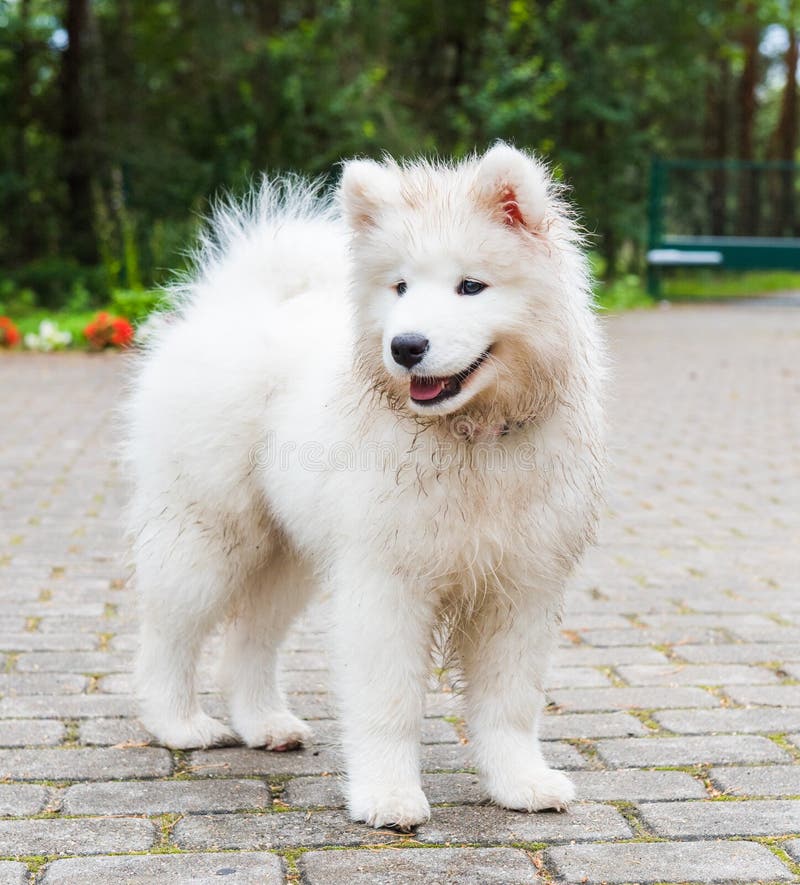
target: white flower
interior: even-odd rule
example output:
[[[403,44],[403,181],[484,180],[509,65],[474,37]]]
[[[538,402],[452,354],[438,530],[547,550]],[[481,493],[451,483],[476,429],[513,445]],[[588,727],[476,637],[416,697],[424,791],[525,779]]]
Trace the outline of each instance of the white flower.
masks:
[[[38,333],[27,333],[24,338],[25,345],[28,349],[48,352],[65,347],[71,343],[72,339],[72,334],[67,331],[60,330],[54,322],[47,320],[43,320],[40,324]]]

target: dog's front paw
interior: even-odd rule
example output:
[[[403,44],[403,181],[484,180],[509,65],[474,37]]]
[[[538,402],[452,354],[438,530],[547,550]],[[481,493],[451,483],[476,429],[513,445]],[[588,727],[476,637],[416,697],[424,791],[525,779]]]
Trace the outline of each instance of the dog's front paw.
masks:
[[[542,766],[521,774],[487,784],[488,792],[493,802],[506,808],[531,812],[541,811],[550,809],[560,811],[566,810],[575,797],[575,788],[571,780],[561,772]]]
[[[157,739],[163,746],[175,749],[209,748],[235,745],[239,743],[237,736],[224,724],[205,713],[200,713],[190,718],[173,721],[156,721],[146,716],[142,717],[143,724]]]
[[[248,747],[264,747],[269,750],[277,752],[298,749],[312,739],[312,729],[288,710],[279,710],[246,717],[233,717],[234,727]]]
[[[363,821],[375,828],[389,827],[404,831],[410,830],[414,827],[430,819],[430,806],[422,790],[418,787],[396,789],[387,788],[384,792],[351,790],[348,806],[352,820]]]

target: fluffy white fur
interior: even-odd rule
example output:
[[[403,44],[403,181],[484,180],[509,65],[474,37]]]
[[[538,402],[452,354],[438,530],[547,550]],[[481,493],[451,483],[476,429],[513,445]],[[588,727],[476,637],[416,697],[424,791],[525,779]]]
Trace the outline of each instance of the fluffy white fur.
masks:
[[[546,671],[560,616],[564,582],[593,532],[602,454],[602,351],[578,235],[546,169],[536,159],[500,143],[483,156],[457,164],[348,162],[338,194],[328,197],[297,180],[268,183],[246,208],[219,211],[200,255],[196,276],[182,288],[173,319],[165,318],[138,367],[129,404],[128,448],[135,484],[131,513],[142,621],[138,682],[144,724],[165,745],[180,748],[219,745],[238,738],[254,748],[287,749],[309,739],[310,729],[290,712],[275,677],[281,639],[316,587],[326,586],[334,599],[335,683],[340,701],[350,814],[374,826],[412,827],[430,816],[420,782],[418,745],[433,638],[441,634],[461,669],[471,745],[489,797],[502,806],[530,811],[567,807],[575,792],[568,778],[546,766],[537,737]],[[438,378],[459,373],[490,347],[489,356],[455,396],[428,407],[409,400],[409,370],[393,361],[391,338],[406,331],[424,334],[431,343],[415,374]],[[196,660],[203,638],[220,621],[227,624],[225,666],[234,734],[202,710],[195,691]],[[456,294],[464,277],[488,284],[477,296]]]

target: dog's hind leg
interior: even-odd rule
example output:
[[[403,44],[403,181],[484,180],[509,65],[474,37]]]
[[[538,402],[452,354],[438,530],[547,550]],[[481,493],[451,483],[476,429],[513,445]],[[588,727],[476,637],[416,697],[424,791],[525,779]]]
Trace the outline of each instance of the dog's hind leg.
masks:
[[[162,514],[159,518],[147,522],[137,541],[136,568],[141,607],[141,630],[136,672],[136,686],[142,723],[161,743],[172,748],[210,747],[235,743],[236,737],[226,726],[203,711],[196,693],[197,663],[203,641],[223,615],[227,595],[236,579],[229,557],[214,530],[189,518],[188,514]]]
[[[490,798],[499,805],[512,809],[531,811],[566,808],[575,795],[573,784],[564,774],[549,767],[542,754],[537,732],[545,699],[543,686],[558,627],[558,601],[552,596],[518,593],[513,602],[508,597],[487,599],[455,632],[453,638],[459,651],[464,672],[467,719],[474,757]]]
[[[250,576],[234,602],[232,617],[227,629],[224,658],[221,674],[229,700],[232,726],[247,745],[279,751],[297,748],[311,738],[311,729],[290,711],[278,682],[277,664],[279,648],[292,622],[305,605],[312,591],[313,583],[306,570],[298,565],[287,552],[275,553],[268,564]]]

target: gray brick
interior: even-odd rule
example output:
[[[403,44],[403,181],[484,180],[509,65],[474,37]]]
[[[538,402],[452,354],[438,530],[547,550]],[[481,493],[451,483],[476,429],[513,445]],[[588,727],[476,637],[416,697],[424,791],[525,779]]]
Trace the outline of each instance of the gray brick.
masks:
[[[79,741],[84,744],[103,746],[111,746],[119,744],[148,744],[153,740],[151,736],[140,722],[136,719],[116,718],[83,719],[79,725]]]
[[[178,813],[235,811],[245,809],[262,809],[271,807],[271,793],[263,781],[251,780],[178,781],[129,781],[75,785],[66,790],[63,801],[64,814],[75,815],[158,814],[170,812]]]
[[[323,774],[338,771],[341,764],[330,750],[323,748],[309,748],[297,751],[276,753],[265,750],[234,747],[192,752],[189,756],[189,772],[204,777],[255,776],[297,774]]]
[[[753,736],[719,735],[721,736],[683,737],[677,738],[655,737],[636,739],[611,739],[599,741],[596,749],[603,760],[613,766],[632,766],[636,767],[677,765],[684,766],[709,763],[726,764],[761,762],[788,762],[791,757],[782,749],[765,737]]]
[[[132,666],[132,659],[130,655],[100,651],[85,651],[57,652],[24,653],[17,659],[16,668],[22,672],[44,672],[89,673],[96,674],[129,671]]]
[[[757,706],[800,707],[800,685],[779,685],[775,686],[737,686],[725,687],[725,693],[738,703]]]
[[[465,769],[473,766],[469,745],[453,744],[441,744],[437,745],[423,745],[421,755],[423,771],[441,771]],[[542,748],[545,758],[552,767],[568,769],[579,769],[588,767],[588,761],[573,747],[568,744],[548,741],[544,743]]]
[[[607,676],[599,670],[592,667],[568,666],[554,666],[548,674],[547,683],[548,688],[606,687],[611,684]]]
[[[658,836],[675,837],[772,836],[800,832],[800,800],[744,800],[739,801],[674,802],[670,803],[643,803],[638,807],[646,823]]]
[[[297,812],[253,814],[212,814],[183,817],[172,829],[172,841],[180,848],[205,850],[237,848],[252,849],[277,849],[291,847],[351,846],[397,842],[402,835],[383,830],[375,830],[362,824],[349,823],[343,814],[337,811],[315,813]]]
[[[330,852],[318,851],[309,852],[301,857],[299,864],[305,882],[309,885],[394,885],[401,882],[405,885],[535,885],[539,880],[532,862],[523,851],[506,848],[433,848],[429,849],[417,849],[370,851],[347,850]]]
[[[13,696],[22,695],[46,695],[54,693],[79,693],[85,690],[89,683],[88,678],[78,674],[40,673],[0,673],[0,694]]]
[[[591,630],[581,631],[581,635],[585,641],[591,645],[612,647],[619,646],[696,643],[715,643],[728,641],[726,634],[721,630],[716,628],[688,625],[684,627],[676,626],[669,629],[646,629],[633,627],[625,629]]]
[[[620,769],[612,771],[576,771],[570,775],[576,786],[578,798],[583,800],[602,801],[650,801],[701,798],[705,798],[707,794],[702,784],[685,772],[673,771],[651,771],[634,769],[628,770]]]
[[[767,684],[775,684],[778,679],[774,672],[766,669],[752,666],[730,664],[726,665],[693,665],[672,662],[666,666],[636,665],[618,667],[617,671],[623,680],[632,685],[718,685],[723,683],[727,685],[738,684],[748,685]]]
[[[172,885],[210,885],[222,881],[229,885],[283,885],[284,877],[281,858],[265,853],[226,852],[226,853],[84,858],[73,858],[54,861],[45,868],[42,885],[73,885],[77,882],[87,885],[107,885],[112,882],[128,885],[156,885],[163,882]]]
[[[650,646],[630,646],[601,647],[595,646],[574,646],[558,649],[555,655],[555,664],[561,666],[609,666],[614,667],[625,664],[652,664],[656,665],[668,663],[668,657]]]
[[[431,805],[446,803],[463,805],[480,803],[486,799],[476,774],[462,773],[425,773],[422,777],[422,786]],[[297,778],[289,781],[282,795],[282,799],[287,805],[297,807],[342,807],[344,803],[342,782],[339,777],[332,776],[321,778]]]
[[[7,697],[0,700],[0,718],[13,717],[48,718],[56,717],[67,718],[103,717],[114,716],[132,716],[136,714],[135,702],[127,697],[89,694],[87,695],[48,695]]]
[[[20,817],[36,814],[43,810],[50,794],[48,788],[42,786],[23,784],[0,784],[0,815]]]
[[[794,839],[783,843],[783,847],[794,861],[800,862],[800,839]]]
[[[85,818],[71,819],[0,820],[0,854],[12,857],[45,854],[73,854],[80,855],[147,850],[155,844],[157,833],[155,825],[150,821],[135,819],[102,819]]]
[[[18,719],[16,720],[0,720],[0,747],[17,747],[29,745],[55,745],[60,743],[65,733],[65,726],[60,720],[28,720]]]
[[[68,633],[64,634],[50,633],[46,634],[30,632],[11,633],[5,632],[0,634],[0,649],[17,652],[34,651],[89,650],[95,649],[99,642],[99,638],[91,634],[81,633]]]
[[[683,734],[697,734],[726,732],[747,733],[777,733],[800,727],[800,708],[777,709],[773,708],[727,708],[715,710],[685,710],[661,711],[654,714],[653,718],[664,727],[672,731]]]
[[[629,838],[632,834],[623,817],[612,807],[595,804],[577,804],[566,814],[550,813],[526,814],[488,806],[445,807],[434,810],[430,821],[417,829],[416,839],[423,843],[439,844],[449,842],[460,842],[486,844],[525,842],[555,842],[584,841]]]
[[[792,875],[767,848],[756,843],[740,841],[704,841],[698,842],[563,846],[548,849],[545,854],[546,864],[554,869],[559,882],[584,884],[621,883],[634,881],[642,883],[670,882],[725,883],[775,881],[792,881]]]
[[[774,661],[800,660],[800,644],[738,643],[715,645],[684,645],[675,648],[676,654],[681,658],[694,663],[726,663],[743,664],[766,663]]]
[[[0,750],[0,779],[19,780],[100,780],[139,777],[159,777],[172,774],[172,757],[167,750],[158,748],[104,749],[26,749]]]
[[[571,738],[590,738],[636,736],[648,734],[648,730],[638,719],[624,712],[572,714],[551,712],[543,718],[540,733],[542,739],[549,740]]]
[[[700,688],[688,687],[617,687],[612,688],[582,689],[559,689],[548,692],[552,701],[567,712],[584,711],[616,711],[622,709],[647,709],[693,707],[716,707],[720,703],[714,696]]]
[[[796,765],[763,765],[748,767],[723,767],[711,769],[711,780],[724,792],[732,795],[769,796],[800,796],[800,768]]]
[[[0,861],[0,885],[27,885],[29,880],[28,875],[28,868],[26,864],[12,861]]]

